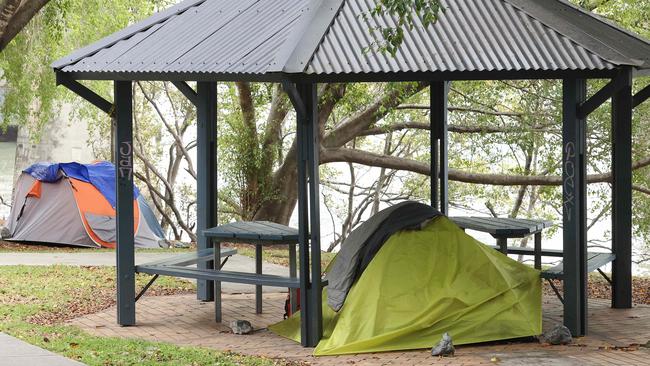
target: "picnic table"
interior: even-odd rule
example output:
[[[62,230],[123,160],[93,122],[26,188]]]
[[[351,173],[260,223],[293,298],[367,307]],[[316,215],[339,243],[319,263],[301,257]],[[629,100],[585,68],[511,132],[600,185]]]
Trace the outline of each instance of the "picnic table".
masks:
[[[514,218],[490,217],[450,217],[459,227],[476,231],[488,233],[496,239],[498,249],[505,254],[513,253],[511,254],[534,255],[535,268],[541,269],[541,257],[546,255],[555,256],[562,256],[562,251],[542,251],[542,231],[546,228],[553,226],[552,221]],[[529,237],[527,236],[534,235],[534,245],[533,249],[520,247],[508,247],[507,243],[508,239]]]
[[[221,242],[236,243],[245,243],[255,245],[255,274],[238,273],[233,275],[241,277],[249,277],[254,281],[250,283],[256,285],[256,313],[262,313],[262,285],[276,285],[290,288],[290,301],[292,313],[297,310],[297,289],[300,283],[297,277],[296,248],[299,241],[299,233],[297,229],[280,224],[267,221],[254,221],[250,222],[235,222],[204,230],[204,235],[213,242],[215,253],[219,252]],[[263,246],[288,245],[289,257],[289,278],[278,277],[274,280],[270,276],[262,274],[263,256]],[[216,278],[214,282],[215,294],[215,317],[217,322],[221,322],[221,281]],[[290,282],[288,287],[286,281]],[[218,263],[217,258],[214,263]]]
[[[489,233],[498,241],[495,248],[506,254],[534,255],[534,268],[541,270],[541,257],[546,256],[563,258],[563,250],[542,249],[541,235],[543,230],[553,225],[550,221],[542,220],[490,217],[450,217],[460,228]],[[587,272],[598,271],[611,285],[612,281],[600,268],[616,259],[616,255],[610,252],[587,252],[586,267]],[[556,265],[541,272],[541,277],[548,281],[558,298],[563,302],[563,296],[551,280],[564,280],[564,266],[561,262]],[[534,234],[534,248],[507,246],[507,240],[513,238],[523,238]]]

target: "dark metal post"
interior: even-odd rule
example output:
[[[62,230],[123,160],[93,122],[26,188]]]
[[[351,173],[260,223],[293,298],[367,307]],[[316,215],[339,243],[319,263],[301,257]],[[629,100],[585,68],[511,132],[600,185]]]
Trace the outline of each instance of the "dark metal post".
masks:
[[[218,324],[222,322],[222,310],[221,287],[221,281],[213,281],[214,285],[214,300],[215,316],[215,320]],[[220,256],[221,248],[221,243],[218,241],[213,241],[213,246],[214,250],[213,257],[213,261],[220,270],[221,268],[221,254]]]
[[[310,321],[312,314],[309,292],[310,283],[309,278],[310,270],[309,265],[310,261],[309,246],[309,207],[307,187],[307,160],[308,156],[307,149],[308,140],[307,135],[307,127],[305,121],[308,117],[300,112],[300,108],[296,108],[297,120],[297,128],[296,132],[297,146],[297,167],[298,189],[298,217],[299,239],[299,252],[300,298],[301,326],[301,344],[306,347],[311,346],[310,342],[313,337],[311,333]],[[301,91],[300,85],[297,85],[299,100],[298,102],[305,103],[302,99],[305,95]]]
[[[116,238],[117,296],[117,317],[119,325],[126,326],[135,325],[135,275],[134,252],[134,196],[133,173],[133,137],[132,114],[132,83],[128,81],[114,81],[114,96],[116,112],[115,146],[116,176],[116,226],[117,234]]]
[[[436,112],[435,110],[437,106],[435,98],[435,93],[434,88],[437,83],[433,82],[430,86],[430,109],[429,113],[430,121],[430,192],[431,206],[435,209],[440,209],[439,194],[439,186],[440,182],[439,175],[438,155],[439,149],[439,139],[438,126],[439,120],[436,116]]]
[[[499,247],[499,251],[504,254],[507,255],[508,253],[507,242],[507,238],[497,238],[497,246]]]
[[[542,247],[542,235],[541,231],[534,234],[534,268],[540,270],[542,269],[542,264],[541,260],[542,254],[541,255]]]
[[[632,281],[631,260],[632,238],[632,140],[632,71],[628,68],[624,68],[618,77],[623,78],[624,86],[612,96],[612,170],[613,174],[612,185],[612,247],[616,257],[612,266],[612,307],[617,308],[632,308]]]
[[[261,275],[263,270],[263,248],[261,244],[257,244],[255,247],[255,270],[256,274]],[[262,285],[255,285],[256,314],[261,314],[263,311],[263,305],[262,301],[263,291]]]
[[[197,216],[196,220],[197,244],[197,251],[211,247],[212,243],[202,234],[204,230],[217,225],[217,180],[216,149],[217,101],[216,82],[197,82]],[[214,281],[197,280],[197,299],[211,302],[214,298]],[[206,263],[199,262],[198,267],[203,268],[213,269],[215,264],[212,260]]]
[[[443,81],[439,82],[432,82],[430,86],[430,106],[431,136],[431,194],[432,206],[439,209],[443,214],[448,215],[448,98],[449,82]]]
[[[319,177],[319,149],[318,100],[316,85],[312,83],[294,84],[285,81],[284,86],[295,108],[297,117],[296,144],[297,150],[298,196],[299,245],[300,269],[301,345],[308,347],[316,347],[322,336],[322,294],[320,252]],[[311,262],[310,259],[310,240],[311,242]],[[312,274],[310,278],[310,266]]]
[[[307,144],[307,171],[309,179],[309,202],[310,230],[311,264],[310,309],[310,338],[309,343],[312,347],[316,346],[322,337],[322,300],[321,263],[320,228],[320,203],[319,186],[320,182],[319,175],[319,152],[318,99],[316,84],[307,84],[298,86],[303,99],[307,113],[303,122],[306,126],[306,139],[304,140]]]
[[[585,153],[586,137],[586,120],[578,118],[578,105],[586,99],[586,81],[582,79],[565,79],[563,83],[563,219],[564,306],[564,323],[571,331],[574,336],[581,336],[586,334],[587,328],[587,290],[586,249],[586,159]]]
[[[296,245],[292,242],[289,246],[289,276],[292,278],[297,278],[297,266]],[[289,289],[291,310],[291,314],[294,314],[298,310],[297,297],[297,291],[294,287],[294,289]]]

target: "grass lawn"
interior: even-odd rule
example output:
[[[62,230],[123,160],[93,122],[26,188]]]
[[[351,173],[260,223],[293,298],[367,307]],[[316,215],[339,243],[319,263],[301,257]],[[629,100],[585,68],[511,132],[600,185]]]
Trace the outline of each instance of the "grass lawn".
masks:
[[[244,356],[195,347],[183,347],[162,343],[92,336],[73,326],[64,324],[65,320],[104,309],[114,304],[115,292],[115,271],[114,267],[30,266],[0,266],[0,332],[6,333],[30,343],[90,365],[273,365],[284,364],[282,361]],[[194,292],[194,285],[186,281],[162,276],[149,291],[149,295],[161,295]],[[147,282],[148,276],[138,275],[136,287],[140,288]]]

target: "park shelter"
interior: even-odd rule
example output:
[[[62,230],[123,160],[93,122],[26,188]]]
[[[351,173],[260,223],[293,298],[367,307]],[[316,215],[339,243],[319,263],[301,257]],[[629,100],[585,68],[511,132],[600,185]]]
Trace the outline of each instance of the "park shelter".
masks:
[[[209,246],[203,230],[216,225],[216,83],[221,81],[282,82],[297,113],[298,201],[300,263],[313,263],[300,268],[302,344],[315,347],[322,335],[319,194],[319,154],[327,150],[319,143],[317,83],[416,81],[430,84],[432,204],[447,214],[447,96],[450,81],[463,80],[542,79],[562,80],[563,88],[563,208],[564,322],[576,336],[587,332],[586,128],[588,114],[612,98],[612,250],[615,257],[612,267],[612,306],[619,309],[632,307],[631,270],[632,224],[632,114],[635,107],[650,97],[650,86],[632,95],[633,78],[647,74],[650,67],[650,42],[561,0],[441,0],[443,11],[437,23],[426,26],[419,23],[405,31],[404,41],[394,57],[369,47],[378,36],[378,27],[397,24],[391,15],[368,15],[374,0],[187,0],[68,55],[52,64],[59,82],[115,118],[115,149],[118,167],[117,186],[117,222],[118,322],[123,325],[135,325],[135,298],[132,207],[133,156],[132,141],[132,82],[139,80],[171,81],[196,105],[198,124],[197,213],[198,251]],[[107,101],[84,85],[81,80],[114,80],[114,101]],[[587,96],[587,79],[605,79],[609,81],[601,90]],[[210,286],[199,281],[198,299],[210,299]],[[202,279],[219,278],[221,274],[204,267]],[[195,91],[186,82],[197,82]]]
[[[7,240],[69,245],[100,248],[116,248],[116,235],[115,188],[113,182],[115,178],[115,166],[108,162],[98,162],[91,164],[82,164],[74,163],[37,163],[24,170],[17,180],[13,199],[14,203],[7,222],[10,236]],[[134,186],[134,246],[141,248],[159,248],[166,245],[164,233],[153,212],[140,192]]]

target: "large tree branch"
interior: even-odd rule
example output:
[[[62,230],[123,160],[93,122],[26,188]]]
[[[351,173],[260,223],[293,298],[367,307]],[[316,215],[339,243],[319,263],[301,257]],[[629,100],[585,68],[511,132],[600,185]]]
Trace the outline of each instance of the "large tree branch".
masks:
[[[326,148],[321,151],[321,163],[342,162],[352,162],[365,165],[400,170],[409,171],[429,176],[430,174],[430,164],[403,158],[383,155],[359,150],[343,148]],[[467,183],[503,186],[518,186],[522,185],[539,186],[558,186],[562,185],[562,177],[558,176],[545,176],[535,175],[525,176],[500,174],[478,173],[472,173],[461,171],[454,169],[449,169],[449,179],[455,181]],[[596,183],[611,182],[612,176],[612,172],[607,173],[587,175],[587,183]],[[633,163],[632,169],[636,170],[650,165],[650,157],[648,157]]]
[[[280,141],[282,124],[288,113],[290,104],[286,95],[283,91],[281,84],[276,84],[274,89],[269,114],[267,118],[266,126],[262,143],[263,150],[265,151]]]
[[[321,138],[324,134],[326,125],[336,106],[345,96],[347,89],[347,83],[333,83],[331,84],[326,84],[318,91],[319,99],[319,127],[320,125],[319,131]]]
[[[255,106],[253,101],[252,92],[250,87],[250,83],[246,82],[236,82],[235,84],[238,91],[238,98],[244,124],[251,134],[251,137],[256,137],[257,133],[257,129],[255,113]]]
[[[0,34],[4,34],[5,31],[9,23],[18,9],[22,0],[3,0],[0,6]]]
[[[490,126],[475,126],[449,125],[448,130],[449,132],[458,133],[477,133],[481,134],[504,133],[516,133],[539,132],[551,132],[553,131],[544,125],[538,125],[530,127],[512,127]],[[377,135],[409,129],[430,130],[430,123],[416,122],[405,122],[403,123],[394,123],[386,126],[372,127],[360,133],[359,136]]]
[[[6,47],[40,10],[50,1],[48,0],[25,0],[18,9],[8,21],[0,35],[0,51],[4,50]]]
[[[517,112],[499,111],[478,108],[460,107],[451,106],[447,108],[449,112],[456,112],[473,113],[489,115],[498,116],[520,117],[525,114]],[[403,104],[396,107],[395,109],[400,110],[430,110],[430,105],[414,104]]]
[[[650,189],[642,186],[637,185],[633,185],[632,189],[641,193],[643,193],[647,195],[650,195]]]
[[[365,109],[354,115],[346,119],[337,127],[326,135],[323,140],[323,146],[328,147],[339,147],[350,141],[373,124],[385,117],[388,113],[408,99],[426,87],[429,83],[422,82],[418,83],[411,83],[401,86],[397,86],[393,89],[386,92]]]
[[[528,185],[521,185],[518,190],[517,196],[515,202],[511,211],[509,215],[510,218],[516,218],[518,215],[522,205],[525,194],[528,188]],[[525,176],[529,175],[531,171],[532,162],[533,158],[534,148],[532,145],[526,152],[525,150],[526,156],[525,166],[524,168]]]

